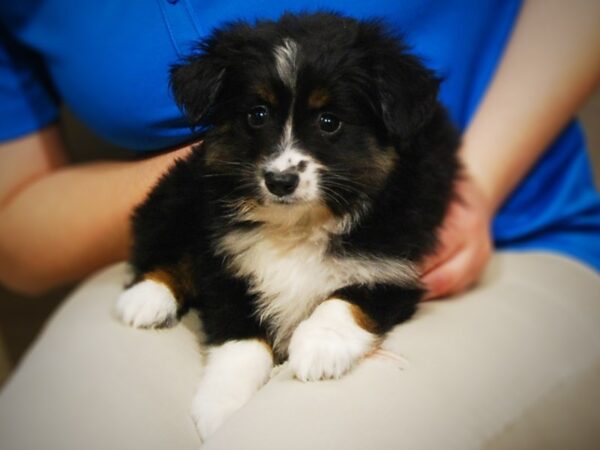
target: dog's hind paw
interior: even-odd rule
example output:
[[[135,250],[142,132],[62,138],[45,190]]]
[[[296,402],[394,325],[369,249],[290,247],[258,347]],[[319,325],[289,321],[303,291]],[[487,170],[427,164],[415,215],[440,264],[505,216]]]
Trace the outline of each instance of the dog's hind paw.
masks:
[[[121,294],[117,302],[116,307],[117,314],[123,322],[138,328],[151,328],[171,326],[177,322],[177,302],[171,290],[164,284],[151,280],[144,280],[130,287]]]

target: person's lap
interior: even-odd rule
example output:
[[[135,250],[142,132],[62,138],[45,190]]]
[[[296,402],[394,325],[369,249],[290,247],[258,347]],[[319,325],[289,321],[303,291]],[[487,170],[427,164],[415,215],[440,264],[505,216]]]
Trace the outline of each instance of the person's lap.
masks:
[[[341,380],[307,383],[295,380],[287,366],[277,369],[271,381],[206,443],[205,449],[298,449],[489,448],[548,447],[548,438],[555,444],[600,442],[600,431],[594,425],[600,421],[600,401],[593,401],[600,391],[600,277],[592,271],[565,258],[544,254],[497,254],[480,287],[460,298],[423,304],[415,318],[395,329],[384,343],[383,350],[368,358]],[[126,278],[124,265],[118,265],[89,280],[65,302],[0,395],[0,447],[4,449],[196,448],[201,445],[188,412],[202,367],[194,316],[172,329],[156,331],[131,329],[117,322],[111,310]]]

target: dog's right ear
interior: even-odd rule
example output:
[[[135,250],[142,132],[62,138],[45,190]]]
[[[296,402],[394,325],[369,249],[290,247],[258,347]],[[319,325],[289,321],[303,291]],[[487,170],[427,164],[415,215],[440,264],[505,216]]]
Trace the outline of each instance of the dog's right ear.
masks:
[[[170,84],[176,103],[185,112],[193,126],[210,123],[210,112],[221,90],[225,71],[225,66],[222,60],[214,55],[202,53],[190,57],[183,63],[172,67],[170,74]]]
[[[368,65],[374,84],[379,105],[375,108],[390,136],[409,137],[415,135],[424,125],[428,123],[440,107],[437,97],[440,81],[432,71],[426,68],[420,59],[410,53],[408,48],[403,42],[400,36],[396,35],[384,22],[375,20],[362,22],[360,27],[356,45],[364,51],[367,56]]]

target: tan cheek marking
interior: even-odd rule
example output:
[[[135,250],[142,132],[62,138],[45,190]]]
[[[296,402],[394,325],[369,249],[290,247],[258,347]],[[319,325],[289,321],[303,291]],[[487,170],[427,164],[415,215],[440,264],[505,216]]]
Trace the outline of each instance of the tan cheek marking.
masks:
[[[321,109],[326,105],[330,98],[329,93],[325,89],[321,88],[317,88],[310,94],[308,100],[308,104],[309,108],[314,109]]]
[[[350,304],[350,310],[353,317],[355,321],[360,327],[369,332],[374,334],[378,334],[378,327],[375,321],[362,310],[359,306],[354,304]]]
[[[295,244],[295,241],[289,239],[291,235],[300,236],[308,235],[318,228],[326,225],[335,220],[332,212],[324,203],[321,202],[291,207],[287,205],[280,205],[256,206],[248,210],[244,217],[248,220],[251,220],[262,223],[266,232],[270,233],[272,238],[277,242],[277,236],[281,236],[281,239],[286,245]]]
[[[228,145],[224,145],[218,142],[213,142],[209,145],[204,145],[203,151],[206,152],[204,156],[206,164],[210,169],[222,172],[226,172],[230,171],[231,167],[230,161],[234,161],[235,150]],[[225,134],[229,131],[230,125],[228,124],[221,127],[218,131]]]
[[[374,160],[376,166],[379,170],[387,175],[388,173],[392,171],[397,159],[397,155],[393,147],[387,147],[382,151],[379,149],[373,149],[375,156]]]
[[[362,174],[356,175],[361,182],[367,183],[377,190],[383,187],[390,174],[394,169],[398,158],[395,150],[392,146],[383,148],[378,145],[375,141],[375,139],[370,139],[368,143],[368,149],[371,155],[368,167],[366,167]]]
[[[254,220],[253,213],[259,205],[255,200],[251,199],[241,199],[230,203],[230,207],[233,212],[238,219],[242,220]]]

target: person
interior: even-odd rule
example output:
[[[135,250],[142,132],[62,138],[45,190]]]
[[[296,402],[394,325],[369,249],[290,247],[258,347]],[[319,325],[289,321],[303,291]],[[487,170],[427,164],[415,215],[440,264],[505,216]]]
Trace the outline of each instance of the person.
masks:
[[[500,264],[531,284],[510,291],[524,313],[537,289],[546,288],[550,296],[571,286],[572,303],[560,306],[598,317],[598,306],[589,304],[590,293],[599,286],[596,272],[600,267],[600,198],[594,187],[581,129],[570,119],[600,80],[600,6],[595,2],[526,1],[454,2],[363,2],[267,0],[258,5],[241,2],[197,2],[182,0],[125,3],[112,1],[90,4],[60,0],[28,0],[0,5],[0,282],[13,290],[33,295],[82,278],[109,264],[126,259],[130,242],[129,219],[131,212],[176,158],[184,157],[198,137],[190,128],[168,92],[168,67],[190,52],[193,42],[205,35],[212,26],[236,18],[277,17],[285,10],[334,9],[356,17],[382,16],[400,31],[416,53],[444,79],[439,96],[464,136],[460,152],[465,172],[441,230],[439,250],[422,264],[423,282],[428,289],[428,299],[447,298],[465,291]],[[67,302],[0,397],[0,422],[17,444],[38,437],[48,449],[49,427],[43,434],[17,432],[15,411],[26,404],[37,381],[52,379],[60,420],[79,408],[73,384],[65,394],[64,373],[96,365],[81,355],[65,356],[58,371],[46,355],[71,344],[86,330],[60,329],[73,309],[89,319],[93,309],[91,286]],[[56,122],[59,102],[65,101],[93,130],[113,142],[148,155],[145,159],[129,162],[99,162],[83,165],[70,165]],[[454,310],[427,305],[423,309],[459,319],[450,311],[479,310],[476,317],[491,328],[499,303],[481,300],[487,293],[496,300],[506,278],[485,276],[481,289],[469,292],[465,298],[477,298],[489,308],[483,312],[472,302],[454,303]],[[298,389],[318,405],[321,401],[308,386],[284,389],[285,375],[266,387],[292,402],[298,402]],[[375,377],[388,377],[371,364],[330,389],[336,399],[344,385],[365,387],[364,371]],[[481,330],[472,330],[469,340],[492,346],[508,365],[519,359]],[[102,331],[119,337],[123,353],[140,355],[139,343],[123,343],[138,336],[104,323]],[[506,333],[542,343],[548,335],[530,336],[512,315],[499,315],[507,319]],[[120,430],[139,445],[149,439],[159,449],[157,434],[133,427]],[[600,360],[592,349],[571,366],[577,377]],[[119,383],[111,377],[93,382],[114,403],[93,400],[107,407],[117,405],[109,391]],[[450,447],[465,448],[474,442],[438,421],[441,427],[457,439]],[[136,372],[101,354],[102,367],[118,367],[122,374]],[[33,427],[56,421],[43,412],[28,418]],[[87,431],[86,447],[94,431],[88,415],[77,426]],[[528,313],[556,325],[539,304]],[[484,271],[495,249],[524,251],[493,256],[492,270]],[[411,431],[403,439],[431,439],[430,433]],[[71,441],[60,432],[62,449],[74,445],[83,433]],[[246,414],[236,427],[259,426]],[[420,324],[419,318],[397,333],[404,336]],[[391,387],[405,394],[406,378]],[[306,448],[306,441],[325,442],[306,437],[297,441],[298,448]],[[144,419],[158,427],[156,410]],[[460,359],[472,354],[464,349],[451,353]],[[530,399],[547,392],[533,389],[524,398]],[[554,373],[546,378],[557,383],[565,374]],[[362,441],[351,432],[354,448],[360,448]],[[110,272],[114,290],[121,275]],[[454,381],[474,374],[457,371]],[[588,321],[582,321],[578,332],[589,331]],[[539,368],[526,363],[531,373],[540,376]],[[163,357],[174,350],[162,342]],[[598,332],[589,332],[590,341],[598,343]],[[273,438],[274,434],[261,433],[263,443]],[[223,443],[229,438],[218,432],[215,438]],[[413,405],[433,417],[439,413]],[[544,272],[556,274],[556,278],[545,280]],[[550,362],[556,353],[542,351]],[[398,347],[390,343],[393,355],[398,356]],[[575,289],[565,277],[579,281]],[[471,412],[482,406],[474,400]],[[399,437],[388,428],[384,435]],[[482,381],[485,393],[493,389]],[[445,389],[442,398],[454,398]],[[490,434],[491,426],[477,431]],[[488,373],[491,384],[499,378]],[[507,396],[507,386],[497,391]],[[99,441],[106,447],[107,435]]]

